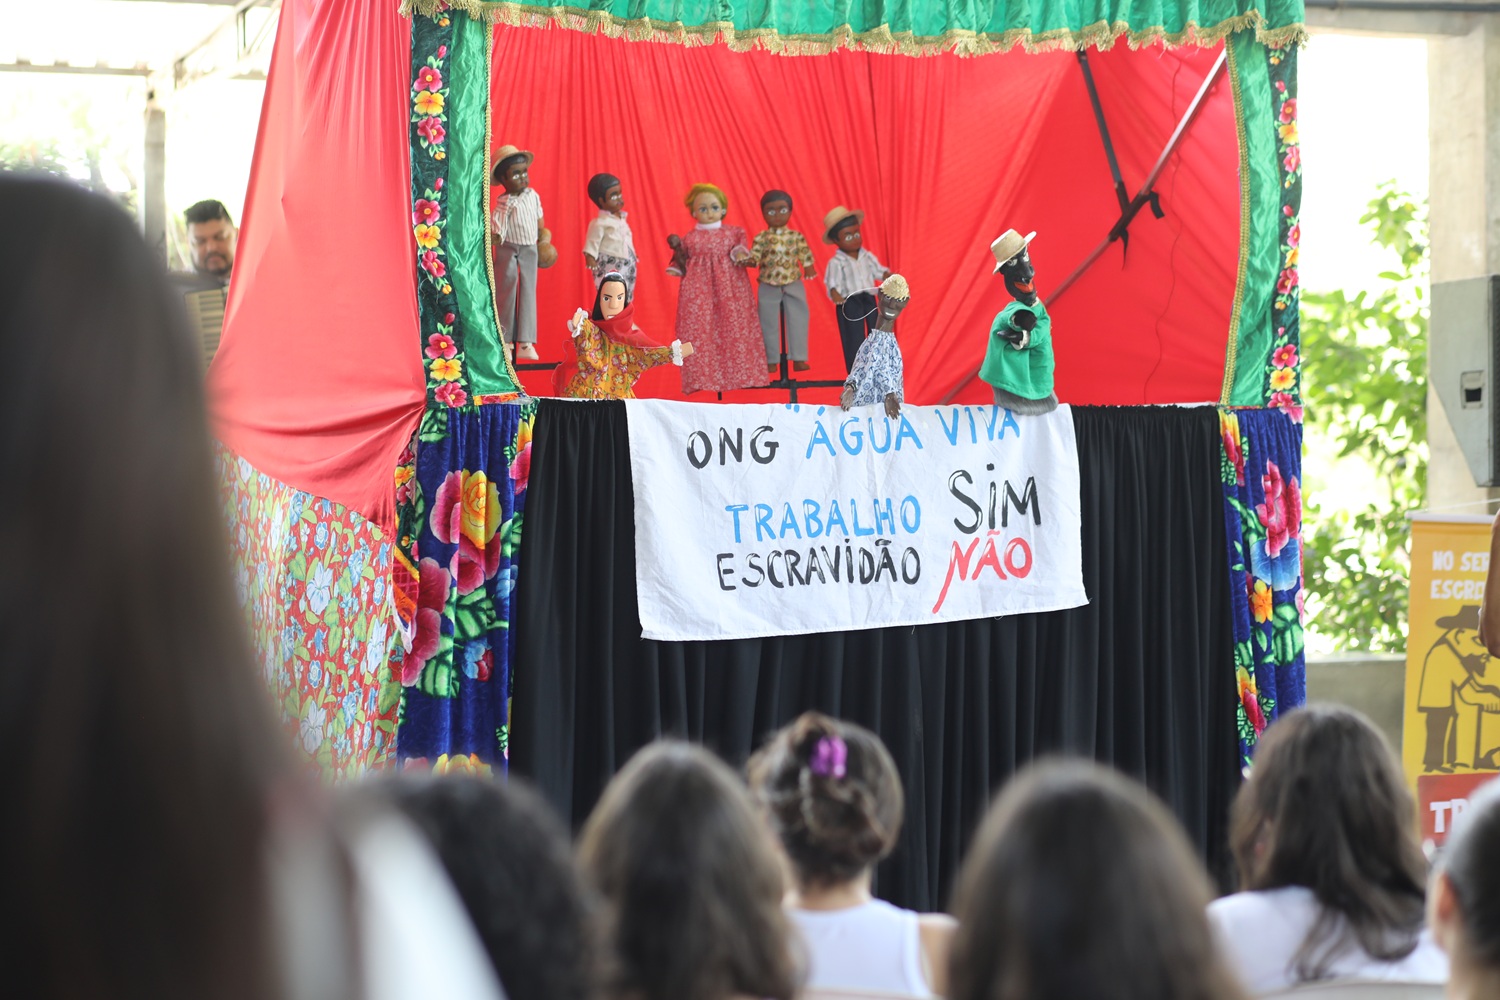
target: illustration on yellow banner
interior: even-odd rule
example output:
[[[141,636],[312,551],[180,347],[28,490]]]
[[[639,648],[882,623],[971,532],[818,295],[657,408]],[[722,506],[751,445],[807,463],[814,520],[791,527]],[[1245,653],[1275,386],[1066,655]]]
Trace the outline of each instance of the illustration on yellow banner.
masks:
[[[1407,774],[1415,786],[1425,840],[1440,845],[1475,787],[1500,772],[1500,660],[1490,656],[1479,638],[1479,616],[1490,555],[1490,518],[1416,516],[1413,521],[1402,757]]]

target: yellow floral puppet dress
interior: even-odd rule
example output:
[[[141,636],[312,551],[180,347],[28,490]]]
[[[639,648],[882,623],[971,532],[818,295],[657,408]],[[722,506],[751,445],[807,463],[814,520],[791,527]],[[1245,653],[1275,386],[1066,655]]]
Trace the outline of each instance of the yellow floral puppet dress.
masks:
[[[675,340],[667,347],[653,343],[633,325],[633,304],[627,304],[612,316],[605,316],[609,309],[604,300],[624,286],[622,276],[611,274],[601,280],[592,314],[579,309],[568,326],[572,336],[566,351],[567,356],[554,375],[554,387],[560,396],[587,399],[635,399],[633,388],[640,376],[648,369],[665,364],[681,365],[684,354],[681,342]]]

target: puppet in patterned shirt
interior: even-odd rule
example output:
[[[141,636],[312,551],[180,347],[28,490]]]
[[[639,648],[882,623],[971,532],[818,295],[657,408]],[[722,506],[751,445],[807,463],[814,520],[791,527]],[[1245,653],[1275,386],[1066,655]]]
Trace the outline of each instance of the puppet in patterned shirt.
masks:
[[[620,179],[612,174],[600,173],[590,179],[587,186],[588,197],[600,211],[588,226],[583,253],[597,288],[606,274],[617,273],[624,277],[629,298],[633,300],[638,268],[638,260],[627,218]]]
[[[772,189],[761,196],[761,211],[768,228],[757,235],[752,243],[750,256],[743,265],[758,267],[758,308],[760,324],[765,343],[768,371],[777,372],[782,354],[781,333],[784,317],[786,354],[797,371],[809,370],[808,347],[809,308],[803,280],[816,280],[815,259],[803,233],[788,227],[793,198],[784,191]]]
[[[909,303],[909,285],[902,275],[894,274],[886,278],[875,290],[878,318],[875,329],[861,342],[839,400],[841,408],[847,410],[854,406],[883,403],[887,417],[898,418],[904,397],[902,356],[894,334],[895,319]]]

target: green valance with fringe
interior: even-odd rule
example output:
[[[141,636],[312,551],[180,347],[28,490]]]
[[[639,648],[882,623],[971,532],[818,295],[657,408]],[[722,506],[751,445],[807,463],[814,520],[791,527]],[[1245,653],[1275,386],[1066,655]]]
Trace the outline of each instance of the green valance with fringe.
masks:
[[[1259,42],[1272,47],[1305,39],[1303,0],[976,0],[635,0],[595,0],[577,4],[478,0],[404,0],[403,11],[431,14],[443,9],[462,10],[475,17],[510,24],[547,24],[629,37],[691,44],[719,42],[737,49],[759,48],[809,53],[846,47],[917,54],[952,50],[964,54],[978,54],[1022,46],[1028,49],[1107,47],[1123,37],[1133,46],[1162,41],[1172,44],[1214,44],[1233,32],[1252,28]]]

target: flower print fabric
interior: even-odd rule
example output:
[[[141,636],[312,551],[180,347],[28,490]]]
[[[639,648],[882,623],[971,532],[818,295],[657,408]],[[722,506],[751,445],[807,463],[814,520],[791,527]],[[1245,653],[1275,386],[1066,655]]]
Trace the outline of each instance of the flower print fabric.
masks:
[[[613,341],[588,319],[584,319],[575,340],[577,355],[577,370],[562,389],[562,395],[572,398],[589,399],[634,399],[633,387],[644,372],[653,367],[674,362],[672,347],[638,347]]]
[[[681,237],[689,252],[688,267],[680,285],[676,325],[676,339],[694,346],[694,353],[683,360],[682,385],[685,395],[701,390],[722,391],[767,385],[766,353],[758,316],[756,292],[744,268],[730,258],[735,247],[747,249],[743,228],[725,225],[715,229],[695,228]]]

